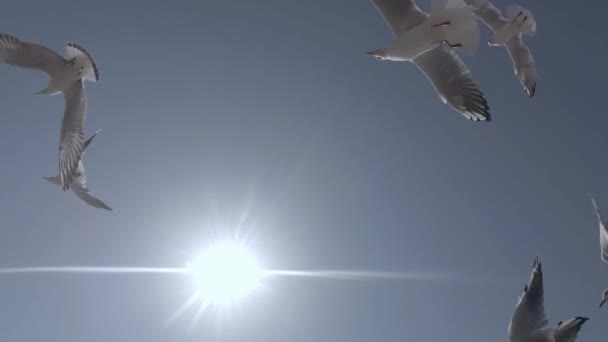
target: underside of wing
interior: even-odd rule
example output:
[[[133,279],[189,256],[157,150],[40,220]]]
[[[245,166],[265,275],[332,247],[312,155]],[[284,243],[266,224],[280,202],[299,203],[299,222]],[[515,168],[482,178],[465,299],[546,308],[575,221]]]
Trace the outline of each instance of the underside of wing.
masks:
[[[62,70],[66,63],[65,59],[54,51],[46,47],[37,44],[25,42],[19,39],[9,35],[0,33],[0,60],[12,65],[25,68],[37,69],[45,72],[51,76]]]
[[[473,10],[476,16],[480,19],[489,27],[493,30],[496,31],[503,27],[507,23],[507,19],[505,19],[499,9],[492,3],[488,0],[464,0],[466,4],[470,6]]]
[[[78,186],[74,186],[72,190],[76,195],[86,203],[91,206],[97,208],[104,209],[110,211],[112,211],[112,209],[102,201],[91,194],[88,188],[82,188]]]
[[[509,336],[511,340],[524,340],[539,333],[543,334],[548,326],[548,322],[545,315],[544,304],[544,296],[542,266],[537,256],[534,262],[532,273],[530,279],[518,301],[509,326]]]
[[[434,87],[442,101],[471,120],[476,121],[491,121],[488,103],[479,87],[473,80],[470,72],[464,63],[453,50],[443,44],[417,57],[414,62],[427,77]]]
[[[535,62],[527,46],[523,42],[521,35],[521,33],[510,40],[505,46],[512,60],[515,73],[528,96],[534,97],[537,83],[537,75]]]
[[[554,335],[555,339],[555,342],[575,342],[581,329],[583,325],[589,318],[583,317],[577,317],[572,319],[559,323]]]
[[[64,116],[62,121],[61,134],[59,149],[59,163],[60,175],[63,189],[68,190],[74,179],[84,150],[84,138],[83,129],[86,112],[86,97],[82,80],[78,80],[71,86],[64,91],[65,103],[65,107]]]
[[[427,15],[419,9],[413,0],[372,0],[373,4],[384,18],[395,37],[399,37],[402,33],[407,31],[423,22],[427,17]]]

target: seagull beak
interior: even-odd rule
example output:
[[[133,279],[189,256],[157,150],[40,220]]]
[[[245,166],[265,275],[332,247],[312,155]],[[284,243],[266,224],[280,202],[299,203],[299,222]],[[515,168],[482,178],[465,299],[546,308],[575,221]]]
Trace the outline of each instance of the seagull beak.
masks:
[[[599,307],[600,308],[605,304],[608,299],[608,298],[605,298],[600,302]]]

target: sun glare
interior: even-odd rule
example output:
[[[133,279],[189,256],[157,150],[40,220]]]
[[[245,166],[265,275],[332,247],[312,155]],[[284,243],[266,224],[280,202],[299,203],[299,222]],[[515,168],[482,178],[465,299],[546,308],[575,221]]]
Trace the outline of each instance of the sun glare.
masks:
[[[255,259],[244,246],[235,242],[231,242],[226,241],[212,245],[190,264],[189,268],[195,279],[198,295],[203,299],[209,302],[222,305],[237,299],[248,293],[257,287],[262,273]]]

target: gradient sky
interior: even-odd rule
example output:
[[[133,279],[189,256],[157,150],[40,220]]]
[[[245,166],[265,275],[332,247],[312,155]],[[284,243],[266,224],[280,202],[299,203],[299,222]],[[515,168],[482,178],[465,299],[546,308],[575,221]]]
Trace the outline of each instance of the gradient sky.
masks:
[[[104,128],[88,150],[85,160],[91,190],[115,209],[112,213],[91,208],[40,177],[57,174],[57,149],[64,98],[31,95],[46,86],[46,74],[0,65],[2,115],[0,119],[0,153],[3,157],[0,187],[0,267],[79,265],[180,267],[215,237],[230,236],[242,220],[241,231],[264,267],[278,269],[360,269],[449,274],[445,279],[350,281],[274,277],[264,282],[273,290],[256,292],[220,322],[210,311],[190,330],[191,311],[169,325],[165,321],[191,295],[192,283],[188,277],[172,275],[0,275],[0,341],[261,341],[507,341],[507,328],[516,300],[527,281],[535,254],[544,262],[546,312],[551,323],[579,315],[590,317],[579,341],[601,341],[608,337],[608,311],[597,309],[603,289],[608,286],[608,266],[600,261],[597,223],[586,193],[595,194],[601,207],[608,213],[608,176],[604,171],[608,118],[604,110],[606,69],[605,8],[597,8],[523,0],[519,3],[533,11],[538,23],[538,35],[528,41],[541,75],[536,97],[529,101],[515,77],[507,51],[484,45],[490,34],[485,27],[478,54],[465,59],[490,102],[493,122],[472,123],[442,104],[425,78],[412,64],[375,61],[362,52],[387,45],[392,34],[369,0],[132,2],[20,1],[4,2],[0,31],[62,51],[64,42],[76,41],[91,51],[100,67],[101,82],[87,85],[89,105],[85,134]],[[495,0],[500,9],[511,2]]]

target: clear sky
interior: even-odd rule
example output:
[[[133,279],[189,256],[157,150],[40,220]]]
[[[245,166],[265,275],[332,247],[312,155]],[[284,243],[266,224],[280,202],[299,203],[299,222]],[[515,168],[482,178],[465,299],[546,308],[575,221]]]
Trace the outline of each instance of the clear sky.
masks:
[[[164,322],[190,296],[191,279],[174,275],[0,275],[0,340],[5,341],[260,341],[507,341],[507,327],[517,298],[529,276],[533,258],[538,252],[544,264],[546,311],[551,323],[579,315],[591,317],[581,333],[580,341],[601,341],[608,337],[608,311],[597,309],[603,289],[608,286],[608,266],[600,261],[597,223],[586,193],[595,194],[601,207],[608,211],[608,175],[604,172],[607,116],[604,109],[606,68],[605,7],[576,6],[569,2],[519,1],[535,13],[539,34],[528,41],[540,74],[536,98],[527,99],[515,76],[506,50],[485,45],[490,33],[485,27],[478,54],[465,59],[491,105],[492,123],[471,123],[441,103],[423,74],[412,64],[375,61],[362,52],[385,46],[391,39],[390,31],[370,1],[146,1],[19,1],[4,2],[0,31],[62,51],[64,42],[75,41],[89,49],[99,65],[101,81],[87,86],[89,105],[85,134],[104,128],[84,156],[91,190],[115,209],[112,213],[91,208],[40,177],[57,174],[57,147],[64,98],[31,95],[46,86],[46,74],[1,65],[0,167],[0,267],[77,265],[180,267],[213,237],[230,235],[241,220],[242,230],[264,267],[280,269],[361,269],[450,274],[446,279],[352,281],[276,278],[264,282],[273,289],[252,295],[219,326],[215,315],[204,315],[189,332],[191,311],[169,325]],[[495,0],[500,9],[511,3]]]

